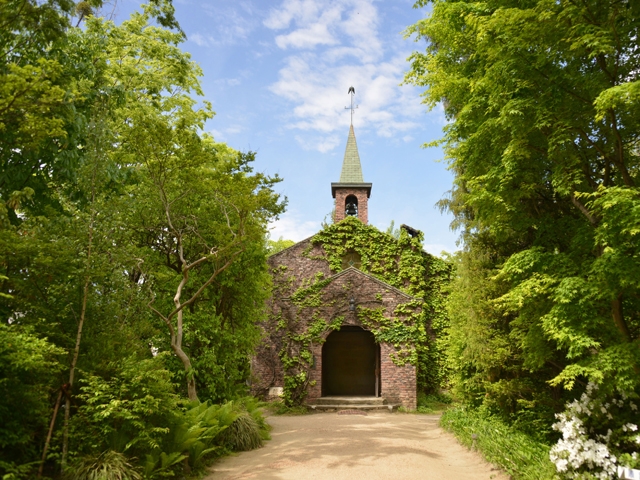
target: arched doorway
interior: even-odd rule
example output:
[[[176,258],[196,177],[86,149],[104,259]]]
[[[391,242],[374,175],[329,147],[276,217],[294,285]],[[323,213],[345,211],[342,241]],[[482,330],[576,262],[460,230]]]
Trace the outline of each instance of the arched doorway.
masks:
[[[372,333],[359,327],[345,326],[341,330],[332,332],[328,337],[322,348],[322,396],[378,396],[380,388],[379,347]]]

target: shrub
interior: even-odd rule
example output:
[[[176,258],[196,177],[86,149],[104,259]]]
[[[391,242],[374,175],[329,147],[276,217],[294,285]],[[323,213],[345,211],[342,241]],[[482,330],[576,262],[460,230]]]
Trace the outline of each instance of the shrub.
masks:
[[[269,439],[268,432],[270,428],[264,419],[258,401],[250,397],[245,397],[235,401],[222,405],[219,412],[220,418],[226,428],[220,435],[220,442],[227,448],[234,451],[242,451],[249,450],[261,447],[263,443],[263,439]]]
[[[141,458],[148,452],[158,448],[170,431],[170,427],[179,422],[180,407],[181,403],[180,399],[173,391],[170,374],[164,367],[160,356],[155,358],[140,360],[132,357],[113,367],[115,373],[108,378],[91,375],[82,380],[78,398],[82,403],[74,420],[73,441],[76,452],[80,455],[90,455],[110,449]]]
[[[243,412],[238,414],[234,421],[224,432],[222,437],[224,444],[234,451],[245,451],[254,449],[262,446],[262,440],[259,427],[256,421],[246,412]]]
[[[131,464],[127,458],[123,454],[109,450],[95,456],[88,456],[84,457],[68,468],[65,477],[69,480],[141,480],[142,476]]]
[[[454,433],[460,442],[469,447],[476,447],[489,462],[499,465],[516,480],[541,480],[554,478],[555,469],[549,458],[549,447],[533,440],[528,436],[509,427],[495,417],[486,415],[479,411],[461,407],[447,410],[442,416],[440,422],[442,427]]]
[[[419,392],[417,399],[417,413],[433,413],[439,411],[446,410],[451,404],[453,400],[449,394],[445,393],[426,394],[423,392]]]
[[[550,456],[562,478],[578,479],[587,478],[607,479],[616,477],[618,465],[634,469],[640,465],[638,454],[640,443],[640,433],[638,429],[638,411],[637,400],[621,391],[614,394],[599,393],[597,384],[589,383],[585,392],[580,398],[568,404],[565,412],[557,415],[559,421],[552,427],[562,433],[562,437],[551,450]]]
[[[41,452],[38,447],[44,442],[51,414],[50,399],[61,382],[57,379],[57,375],[62,369],[59,359],[65,352],[44,339],[39,338],[30,331],[19,325],[0,325],[0,476],[11,475],[15,478],[26,477],[34,464],[28,465],[40,456]]]

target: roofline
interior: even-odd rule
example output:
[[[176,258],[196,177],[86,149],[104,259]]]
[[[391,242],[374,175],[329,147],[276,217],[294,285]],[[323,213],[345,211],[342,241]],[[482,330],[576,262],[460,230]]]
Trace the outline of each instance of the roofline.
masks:
[[[337,278],[353,271],[361,275],[363,275],[389,289],[401,295],[410,300],[419,300],[419,298],[412,296],[370,274],[364,272],[352,266],[338,273],[328,277],[328,280],[333,280]]]
[[[372,187],[372,183],[352,183],[332,182],[331,185],[332,193],[332,197],[335,198],[336,196],[336,188],[362,188],[367,190],[367,198],[371,197],[370,196]]]

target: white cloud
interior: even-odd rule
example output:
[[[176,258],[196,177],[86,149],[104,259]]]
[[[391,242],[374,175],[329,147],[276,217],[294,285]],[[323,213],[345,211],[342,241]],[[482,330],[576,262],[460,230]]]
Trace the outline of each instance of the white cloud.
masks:
[[[295,18],[305,21],[309,21],[314,18],[317,14],[320,6],[318,0],[285,0],[282,4],[281,8],[272,10],[267,18],[264,22],[265,26],[271,29],[283,29],[288,27],[291,21]]]
[[[209,46],[210,40],[205,36],[199,33],[194,33],[196,34],[191,34],[188,38],[199,46]]]
[[[202,4],[202,8],[207,15],[215,19],[211,24],[211,30],[206,33],[195,32],[188,35],[188,40],[193,42],[202,47],[210,47],[226,45],[233,45],[247,40],[250,34],[259,24],[255,17],[254,13],[248,3],[244,2],[234,6],[239,7],[242,11],[232,7],[223,8],[219,5],[208,3]]]
[[[215,141],[220,142],[225,141],[225,136],[223,132],[217,129],[211,129],[209,132],[214,138]]]
[[[210,132],[213,136],[216,141],[227,141],[229,138],[229,136],[243,132],[245,129],[242,125],[235,124],[224,127],[223,129],[211,129]]]
[[[343,139],[336,135],[332,135],[319,137],[309,138],[304,138],[298,134],[295,138],[298,143],[306,150],[316,150],[322,153],[329,152],[342,143]]]
[[[279,7],[271,11],[263,25],[273,30],[285,31],[274,37],[275,45],[284,50],[295,50],[286,57],[277,81],[269,87],[273,93],[291,102],[292,106],[288,119],[287,127],[305,132],[323,132],[326,138],[335,132],[343,133],[350,123],[350,115],[344,110],[349,101],[347,90],[352,84],[356,89],[356,103],[360,105],[354,117],[354,126],[374,129],[378,136],[389,137],[402,133],[401,138],[407,136],[406,132],[419,126],[417,119],[424,116],[416,88],[400,86],[407,66],[406,59],[410,51],[410,45],[404,44],[400,35],[394,40],[383,43],[378,32],[378,13],[373,0],[284,0]],[[308,138],[301,136],[298,141],[307,148],[315,143],[314,149],[325,152],[340,144]]]
[[[290,210],[282,215],[279,220],[269,225],[272,239],[277,239],[281,237],[288,240],[292,240],[297,242],[309,237],[319,231],[321,227],[320,222],[308,221],[303,220],[301,215]]]
[[[276,45],[282,49],[285,49],[289,47],[298,48],[311,48],[317,45],[333,45],[339,43],[328,30],[326,25],[318,23],[310,26],[309,28],[301,29],[295,31],[287,35],[280,35],[276,37]]]

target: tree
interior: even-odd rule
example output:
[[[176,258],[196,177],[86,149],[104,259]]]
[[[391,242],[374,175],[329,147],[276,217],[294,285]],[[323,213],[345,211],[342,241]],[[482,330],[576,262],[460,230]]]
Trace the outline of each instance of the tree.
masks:
[[[182,363],[186,373],[189,399],[196,400],[196,381],[191,359],[183,345],[186,312],[194,313],[196,304],[211,285],[255,242],[262,243],[267,223],[282,211],[283,205],[270,188],[280,179],[252,173],[253,154],[241,154],[201,133],[205,120],[213,115],[208,103],[198,110],[189,92],[201,93],[198,78],[200,71],[177,46],[182,35],[147,26],[149,14],[134,15],[121,29],[95,21],[89,23],[90,30],[99,35],[111,35],[115,40],[107,46],[106,54],[112,83],[124,87],[131,100],[116,112],[112,126],[122,147],[114,153],[120,165],[134,170],[140,182],[129,192],[140,200],[132,207],[128,222],[138,233],[137,243],[141,246],[139,269],[143,272],[153,296],[148,306],[165,324],[169,332],[171,348]],[[169,272],[179,275],[170,294],[169,286],[174,280]],[[172,306],[162,301],[172,297]]]
[[[466,354],[466,362],[458,365],[468,388],[475,382],[476,398],[502,398],[497,410],[509,414],[532,412],[541,406],[533,383],[523,390],[523,382],[536,378],[569,388],[588,379],[604,385],[603,391],[617,387],[632,390],[638,388],[640,357],[640,213],[640,159],[638,152],[640,112],[640,53],[636,45],[640,7],[636,2],[605,0],[579,2],[538,0],[528,2],[435,0],[431,14],[406,31],[428,41],[426,52],[413,54],[406,82],[425,87],[424,100],[431,108],[442,101],[449,124],[441,141],[455,177],[453,189],[440,205],[455,214],[454,226],[461,228],[464,245],[464,274],[477,277],[466,282],[482,284],[482,302],[468,305],[465,311],[458,312],[461,343],[456,347]],[[477,334],[503,337],[503,358],[490,360],[497,350],[477,349],[471,354]],[[548,387],[546,398],[557,409],[560,398]],[[472,329],[480,321],[488,331]]]
[[[213,115],[208,102],[196,108],[201,71],[179,47],[185,36],[175,27],[170,1],[153,1],[120,26],[90,15],[82,17],[83,28],[69,27],[73,3],[4,2],[17,9],[17,16],[3,3],[0,19],[12,27],[0,33],[1,39],[13,38],[16,65],[31,65],[30,69],[0,68],[0,124],[0,314],[5,320],[1,332],[7,379],[0,384],[8,393],[0,399],[3,420],[8,412],[22,425],[11,434],[8,421],[1,423],[0,475],[33,476],[42,458],[41,474],[58,476],[60,466],[72,470],[81,456],[100,456],[104,447],[124,451],[131,432],[121,432],[97,413],[104,405],[88,408],[102,386],[113,386],[111,406],[129,398],[142,399],[142,404],[178,405],[182,400],[171,391],[178,372],[175,354],[182,353],[196,368],[186,370],[208,399],[223,400],[241,392],[237,385],[246,379],[248,358],[258,338],[255,322],[260,318],[269,289],[264,240],[267,224],[283,210],[284,204],[271,187],[280,179],[252,172],[253,153],[240,153],[202,133],[205,120]],[[165,407],[162,415],[147,415],[155,439],[164,438],[175,425],[165,424],[172,407]],[[162,379],[153,391],[140,383],[135,365],[148,365],[147,383]],[[145,453],[161,454],[150,444],[140,445],[131,464],[144,461]],[[108,422],[114,437],[90,441]],[[56,76],[35,72],[40,63],[55,67]],[[174,27],[174,31],[151,25],[153,20]],[[172,336],[161,318],[175,322]],[[8,391],[22,379],[15,396]],[[52,36],[39,40],[52,27]]]
[[[272,240],[268,234],[266,240],[267,244],[266,247],[270,256],[294,245],[295,243],[294,241],[285,239],[281,236],[276,240]]]

